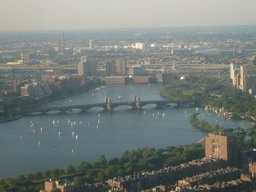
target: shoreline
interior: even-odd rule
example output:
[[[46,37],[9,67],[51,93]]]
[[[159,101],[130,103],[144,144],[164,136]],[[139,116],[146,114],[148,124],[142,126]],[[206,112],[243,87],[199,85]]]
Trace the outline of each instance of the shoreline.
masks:
[[[99,86],[103,85],[102,81],[101,83],[95,85],[91,85],[90,88],[86,87],[79,89],[71,91],[65,93],[61,93],[61,92],[44,99],[31,102],[26,105],[33,105],[27,108],[39,107],[39,106],[49,102],[51,102],[57,99],[65,99],[65,97],[73,96],[74,95],[84,93],[93,89],[94,89]],[[1,119],[0,117],[0,123],[2,123],[14,121],[19,119],[25,116],[27,116],[22,113],[22,111],[19,115],[11,117],[4,117]]]

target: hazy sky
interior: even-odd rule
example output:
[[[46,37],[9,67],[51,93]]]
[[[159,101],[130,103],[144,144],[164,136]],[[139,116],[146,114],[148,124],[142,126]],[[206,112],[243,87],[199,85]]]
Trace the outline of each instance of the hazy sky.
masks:
[[[0,0],[0,31],[33,30],[61,30],[84,29],[124,28],[149,27],[189,26],[229,25],[241,25],[256,24],[256,6],[255,0]]]

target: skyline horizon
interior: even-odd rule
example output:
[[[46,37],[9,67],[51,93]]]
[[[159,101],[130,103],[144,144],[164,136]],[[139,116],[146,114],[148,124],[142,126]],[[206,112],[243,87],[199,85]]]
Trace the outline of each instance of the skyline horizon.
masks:
[[[239,1],[241,0],[217,0],[213,2],[202,0],[195,0],[192,2],[189,0],[104,0],[67,0],[63,1],[59,0],[48,1],[16,0],[3,0],[0,10],[0,21],[1,27],[0,31],[56,30],[77,30],[118,29],[126,28],[177,27],[209,26],[214,25],[222,26],[225,25],[255,25],[256,10],[253,0]]]
[[[212,25],[208,25],[188,26],[175,26],[155,27],[130,27],[110,28],[106,28],[78,29],[47,29],[27,30],[16,30],[0,31],[0,33],[4,33],[6,32],[10,33],[21,32],[59,32],[63,33],[68,32],[80,32],[84,31],[93,32],[99,32],[103,31],[112,32],[116,31],[121,32],[131,31],[151,29],[155,30],[159,29],[172,30],[176,30],[188,28],[189,29],[198,29],[207,30],[207,28],[222,28],[222,29],[226,28],[239,27],[237,28],[245,27],[249,27],[256,28],[256,23],[254,24],[238,24]]]

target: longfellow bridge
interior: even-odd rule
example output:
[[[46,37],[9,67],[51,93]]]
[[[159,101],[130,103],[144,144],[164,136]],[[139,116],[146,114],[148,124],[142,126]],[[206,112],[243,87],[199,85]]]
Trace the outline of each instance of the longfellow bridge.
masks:
[[[66,113],[67,111],[71,111],[74,109],[79,109],[83,112],[85,112],[89,109],[96,107],[98,107],[102,108],[107,111],[111,111],[115,108],[119,106],[124,106],[124,105],[133,107],[131,108],[141,110],[143,106],[147,105],[148,104],[154,104],[159,108],[169,105],[174,102],[177,106],[182,106],[186,104],[191,106],[195,104],[195,102],[186,100],[158,100],[142,101],[141,102],[140,97],[133,96],[133,100],[130,102],[114,102],[112,103],[110,98],[105,97],[105,101],[104,103],[86,104],[80,105],[60,106],[55,107],[39,108],[35,108],[23,109],[23,112],[26,112],[27,114],[36,113],[46,114],[51,111],[58,111],[61,113]]]

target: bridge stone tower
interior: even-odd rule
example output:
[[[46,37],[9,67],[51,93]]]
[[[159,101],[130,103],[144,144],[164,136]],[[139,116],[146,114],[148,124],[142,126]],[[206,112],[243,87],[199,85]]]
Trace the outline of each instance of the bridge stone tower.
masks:
[[[136,95],[133,95],[133,102],[136,103]]]
[[[110,111],[112,111],[111,103],[111,99],[109,97],[107,104],[107,109]]]
[[[140,101],[140,97],[137,97],[137,99],[136,106],[138,110],[141,110],[142,107]]]

